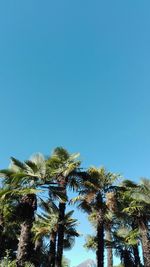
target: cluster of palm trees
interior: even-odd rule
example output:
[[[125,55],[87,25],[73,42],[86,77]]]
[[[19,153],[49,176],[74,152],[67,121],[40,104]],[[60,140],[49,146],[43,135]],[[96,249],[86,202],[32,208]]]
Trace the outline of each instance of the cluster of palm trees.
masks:
[[[85,169],[81,168],[81,162],[79,159],[79,154],[71,154],[62,147],[57,147],[49,157],[45,157],[41,154],[34,155],[28,160],[22,162],[12,157],[9,168],[0,171],[1,180],[0,199],[0,252],[1,266],[20,267],[30,266],[41,267],[56,267],[69,266],[63,255],[64,249],[71,249],[75,242],[75,238],[79,236],[77,229],[77,220],[73,218],[73,211],[67,211],[67,205],[75,205],[84,212],[88,214],[88,218],[94,228],[94,234],[87,236],[85,246],[86,248],[95,251],[97,260],[97,267],[104,267],[104,250],[107,249],[107,267],[113,267],[113,255],[115,254],[120,257],[122,266],[127,267],[150,267],[150,239],[149,232],[150,210],[150,181],[144,178],[139,185],[129,180],[120,179],[119,175],[107,171],[103,168],[90,167],[89,169]],[[69,190],[76,192],[76,197],[69,199]],[[144,253],[141,260],[139,251]],[[6,265],[6,260],[10,263]]]

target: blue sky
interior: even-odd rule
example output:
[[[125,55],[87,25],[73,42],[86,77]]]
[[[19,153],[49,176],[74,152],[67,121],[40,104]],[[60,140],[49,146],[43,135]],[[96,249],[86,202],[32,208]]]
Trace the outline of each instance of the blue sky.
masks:
[[[0,107],[1,136],[0,143],[1,152],[0,157],[0,169],[8,166],[10,156],[14,156],[20,159],[26,159],[33,153],[39,151],[46,155],[50,153],[54,147],[62,145],[72,152],[80,152],[85,168],[93,164],[97,166],[103,165],[111,171],[118,172],[128,178],[137,180],[142,176],[149,177],[150,135],[150,48],[150,18],[149,13],[150,1],[133,0],[119,1],[121,0],[91,1],[87,0],[39,1],[28,0],[24,1],[14,0],[0,1]],[[72,260],[72,265],[76,264],[91,254],[81,250],[81,245],[77,245],[72,252],[66,253]],[[89,229],[82,214],[82,222],[80,229]]]

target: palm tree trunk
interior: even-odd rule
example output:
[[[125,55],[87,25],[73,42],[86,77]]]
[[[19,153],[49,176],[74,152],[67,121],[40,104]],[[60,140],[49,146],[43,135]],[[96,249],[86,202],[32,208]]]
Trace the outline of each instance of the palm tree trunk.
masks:
[[[34,256],[33,262],[35,267],[40,267],[41,263],[40,261],[41,259],[41,253],[43,242],[42,238],[40,238],[35,241]]]
[[[26,261],[29,260],[30,250],[31,233],[31,230],[33,221],[31,220],[25,220],[21,225],[21,232],[19,240],[17,255],[17,267],[23,267]]]
[[[54,231],[53,231],[50,236],[50,247],[48,261],[48,267],[55,267],[56,252],[56,237],[57,233]]]
[[[97,234],[98,242],[96,256],[97,254],[97,267],[103,267],[104,265],[104,227],[103,218],[101,217],[102,215],[100,211],[99,214],[100,217],[98,221],[97,228]]]
[[[63,249],[64,232],[64,221],[65,215],[66,203],[64,202],[60,202],[59,205],[59,218],[58,223],[59,221],[58,231],[58,235],[57,250],[56,265],[57,267],[61,267],[62,263]]]
[[[134,260],[135,267],[141,267],[141,262],[139,253],[138,244],[132,246],[133,250]],[[132,229],[133,231],[138,228],[138,227],[137,223],[135,219],[133,219],[132,223],[131,227],[132,225]]]
[[[97,205],[98,213],[97,230],[97,241],[98,239],[97,248],[96,254],[97,258],[97,267],[103,267],[104,265],[104,220],[103,207],[103,203],[101,194],[99,193],[97,196]]]
[[[139,254],[138,245],[134,245],[133,247],[133,251],[134,259],[135,267],[140,267],[141,266],[141,262]]]
[[[111,244],[108,244],[107,247],[107,267],[113,267],[113,255],[112,248]],[[109,242],[107,243],[111,243],[112,239],[111,229],[111,225],[109,224],[107,225],[106,234],[106,240]]]
[[[141,238],[142,245],[143,255],[144,263],[144,267],[150,267],[150,240],[148,228],[147,221],[146,222],[145,218],[142,218],[139,222],[139,227]]]
[[[34,219],[34,212],[36,209],[36,195],[34,194],[28,194],[23,197],[19,206],[20,212],[20,216],[22,220],[21,229],[18,247],[16,263],[17,265],[17,267],[23,267],[25,266],[25,262],[29,260],[30,259],[31,245],[31,231]]]
[[[101,193],[99,192],[96,198],[97,204],[98,217],[97,226],[97,240],[98,240],[96,253],[97,263],[97,267],[104,267],[104,218],[103,205],[103,201]]]

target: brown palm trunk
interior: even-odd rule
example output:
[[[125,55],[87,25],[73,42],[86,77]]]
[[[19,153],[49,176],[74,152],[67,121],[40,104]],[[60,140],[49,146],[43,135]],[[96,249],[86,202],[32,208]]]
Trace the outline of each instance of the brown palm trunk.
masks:
[[[108,224],[106,230],[106,239],[108,243],[107,246],[107,267],[113,267],[113,255],[111,243],[112,241],[111,226],[111,224]]]
[[[25,266],[25,262],[29,260],[31,255],[30,256],[31,248],[31,231],[34,219],[34,212],[36,209],[36,195],[34,194],[28,194],[23,197],[19,206],[20,214],[20,218],[23,222],[21,224],[21,229],[19,241],[17,254],[17,258],[16,263],[17,261],[17,267],[23,267]]]
[[[48,267],[55,267],[56,252],[56,237],[57,233],[54,231],[53,230],[50,236],[50,247],[48,261]]]
[[[39,239],[35,241],[34,255],[33,262],[35,267],[40,267],[41,263],[41,258],[42,248],[43,242],[42,238],[39,238]]]
[[[97,231],[97,241],[98,239],[97,248],[96,254],[97,258],[97,267],[104,267],[104,222],[103,205],[103,201],[101,193],[100,192],[97,196],[97,204],[98,214]]]
[[[17,266],[19,267],[23,267],[26,261],[29,260],[30,250],[31,231],[32,225],[32,220],[25,220],[21,225],[21,232],[19,240],[17,255]]]
[[[145,218],[141,218],[141,220],[139,220],[139,228],[141,237],[142,247],[143,253],[144,267],[150,267],[150,240],[148,228],[147,222]]]
[[[61,267],[62,265],[63,249],[64,233],[64,221],[65,215],[66,203],[64,202],[60,202],[59,205],[59,217],[58,224],[59,222],[58,229],[58,236],[57,249],[56,266],[57,267]]]
[[[97,228],[97,234],[98,242],[96,256],[97,254],[97,267],[103,267],[104,265],[104,224],[102,216],[102,212],[99,212],[99,215],[100,217],[98,221]]]

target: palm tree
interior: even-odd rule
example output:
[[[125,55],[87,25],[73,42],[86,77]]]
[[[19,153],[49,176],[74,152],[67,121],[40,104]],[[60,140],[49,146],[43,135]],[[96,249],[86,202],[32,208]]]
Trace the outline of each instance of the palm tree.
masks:
[[[150,243],[149,230],[150,210],[150,196],[149,198],[150,192],[150,181],[146,179],[142,179],[140,184],[133,189],[134,188],[128,188],[125,193],[125,197],[129,196],[128,197],[130,200],[130,205],[123,209],[123,211],[128,215],[133,217],[135,222],[138,225],[142,246],[144,262],[144,266],[146,267],[150,266]]]
[[[34,220],[34,214],[37,208],[37,194],[40,188],[44,185],[44,186],[48,185],[49,190],[55,191],[54,187],[51,188],[51,182],[53,186],[52,180],[50,179],[50,175],[47,170],[46,165],[46,161],[41,154],[36,154],[29,160],[22,163],[18,160],[14,158],[11,158],[11,164],[8,170],[1,170],[1,174],[5,179],[5,184],[9,184],[12,190],[16,190],[20,189],[20,196],[21,198],[17,210],[21,223],[21,228],[17,254],[17,266],[20,267],[24,266],[25,262],[30,258],[31,244],[31,231]]]
[[[104,233],[105,219],[105,215],[107,210],[106,199],[106,193],[113,189],[112,183],[116,180],[117,176],[115,174],[108,172],[103,168],[97,168],[93,167],[88,170],[88,177],[89,178],[84,181],[83,180],[82,188],[80,191],[80,195],[73,201],[81,203],[77,206],[90,214],[94,214],[94,220],[96,223],[95,225],[96,229],[97,247],[96,251],[97,261],[97,267],[103,267],[104,265]],[[91,220],[93,221],[93,217]]]
[[[115,191],[111,191],[106,193],[106,203],[107,211],[105,215],[105,230],[106,236],[105,240],[107,252],[107,267],[113,267],[113,251],[112,247],[113,239],[112,229],[114,225],[116,210],[117,212],[117,206],[116,191],[118,187],[115,187]]]
[[[55,266],[56,250],[56,242],[58,223],[58,217],[59,211],[56,205],[50,201],[46,202],[41,199],[41,203],[40,206],[42,209],[42,213],[41,211],[38,215],[33,227],[34,238],[35,242],[35,248],[36,262],[34,262],[36,267],[40,266],[40,253],[39,253],[42,247],[43,242],[43,238],[49,239],[49,250],[47,254],[47,266]]]
[[[134,246],[137,245],[138,239],[138,231],[137,229],[133,231],[128,224],[125,226],[121,226],[113,232],[114,246],[116,253],[116,254],[120,256],[122,264],[124,264],[125,267],[130,267],[128,266],[135,267],[141,266],[143,265],[139,264],[134,257]]]
[[[33,230],[35,236],[35,240],[40,240],[44,238],[45,237],[50,240],[49,245],[49,250],[47,263],[47,267],[55,267],[56,259],[56,240],[58,236],[59,222],[58,220],[59,216],[59,210],[55,205],[55,209],[51,208],[49,204],[49,202],[46,202],[42,201],[41,206],[44,210],[45,211],[38,215],[38,218],[34,225]],[[66,249],[71,249],[74,243],[75,239],[75,237],[76,237],[80,236],[76,229],[77,224],[77,220],[73,219],[72,217],[73,211],[71,211],[65,214],[64,223],[64,233],[63,248]]]
[[[64,226],[64,220],[66,208],[67,194],[67,189],[68,187],[74,190],[75,190],[79,187],[80,183],[80,179],[84,174],[84,172],[81,172],[80,167],[81,162],[78,160],[79,154],[69,154],[68,151],[61,147],[57,147],[54,151],[51,157],[49,158],[47,162],[47,166],[49,167],[51,173],[52,173],[55,180],[61,188],[62,192],[65,197],[65,199],[60,201],[59,204],[59,220],[58,218],[59,223],[58,232],[57,249],[56,266],[59,267],[61,266],[62,258],[63,254]]]
[[[136,231],[129,230],[128,228],[124,228],[120,226],[121,227],[117,229],[111,233],[111,241],[109,241],[107,237],[107,232],[106,235],[106,241],[105,239],[106,245],[107,250],[110,245],[111,252],[110,253],[112,257],[112,248],[116,250],[115,251],[116,256],[119,256],[124,267],[142,267],[142,264],[138,264],[140,263],[134,258],[134,251],[133,247],[137,244],[138,233],[136,229]],[[95,252],[97,248],[97,245],[98,241],[96,236],[94,236],[88,235],[84,247],[88,249],[92,249]],[[109,255],[109,251],[107,251],[107,266],[113,266],[111,257]]]
[[[14,251],[17,247],[17,239],[18,227],[17,222],[14,221],[14,215],[16,203],[16,197],[12,196],[11,198],[7,196],[11,195],[10,194],[10,192],[9,188],[5,187],[0,189],[0,258],[4,256],[6,250],[10,250],[14,249]],[[13,250],[10,256],[13,258]]]
[[[113,246],[113,242],[112,229],[114,217],[112,212],[112,208],[110,211],[110,207],[109,205],[109,209],[105,211],[104,218],[105,239],[104,243],[107,250],[107,267],[113,267],[113,252],[112,250]],[[95,236],[88,235],[87,238],[85,245],[85,246],[87,249],[91,249],[94,251],[96,251],[97,250],[98,238],[99,237]],[[89,221],[93,224],[94,228],[96,228],[97,222],[97,212],[93,211],[95,212],[90,211],[91,210],[88,211],[87,206],[86,207],[87,212],[90,212]],[[106,205],[108,209],[108,204],[114,207],[114,204],[111,202],[109,197],[109,204],[108,201],[108,194],[110,195],[109,196],[113,194],[114,195],[111,191],[111,193],[108,193],[106,195]],[[83,202],[82,205],[84,205]]]
[[[132,257],[134,258],[134,266],[138,267],[142,266],[139,254],[139,237],[138,226],[136,222],[136,217],[132,216],[128,213],[124,211],[125,208],[130,206],[130,204],[132,200],[131,196],[131,192],[135,191],[137,187],[136,183],[130,180],[123,180],[121,184],[117,187],[116,194],[116,208],[114,214],[114,228],[114,240],[118,241],[115,238],[116,234],[115,234],[118,230],[119,229],[127,229],[130,234],[130,235],[125,236],[129,239],[128,240],[125,238],[121,237],[122,244],[121,242],[120,248],[126,246],[129,251],[128,253],[132,253]],[[114,247],[116,247],[115,244]]]
[[[65,214],[64,223],[64,235],[63,246],[65,250],[69,250],[73,247],[75,242],[75,238],[80,236],[80,234],[76,229],[78,225],[78,222],[76,218],[75,220],[72,216],[74,212],[73,210],[71,211],[70,211]]]

